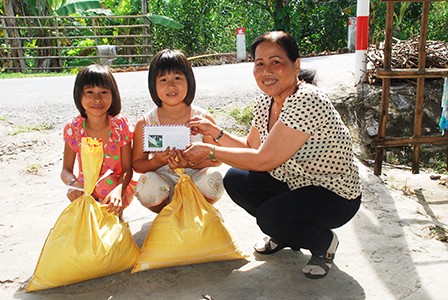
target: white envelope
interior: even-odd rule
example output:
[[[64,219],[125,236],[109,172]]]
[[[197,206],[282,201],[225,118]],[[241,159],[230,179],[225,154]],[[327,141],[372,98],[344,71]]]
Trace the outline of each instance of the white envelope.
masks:
[[[157,152],[164,151],[167,147],[174,148],[180,150],[184,150],[191,142],[191,138],[190,129],[184,125],[145,125],[143,132],[144,135],[143,142],[144,143],[143,148],[144,152]]]

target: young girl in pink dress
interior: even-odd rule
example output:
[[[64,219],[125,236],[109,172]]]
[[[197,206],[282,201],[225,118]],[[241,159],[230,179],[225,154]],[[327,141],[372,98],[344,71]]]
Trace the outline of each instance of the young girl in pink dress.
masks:
[[[107,172],[111,173],[99,181],[92,195],[98,201],[109,206],[107,210],[121,216],[124,208],[129,205],[134,194],[136,182],[131,179],[133,175],[131,157],[132,130],[129,121],[124,117],[119,115],[121,108],[121,100],[117,84],[109,68],[99,65],[90,65],[79,72],[76,78],[74,89],[74,102],[80,114],[66,124],[63,132],[65,143],[63,161],[63,168],[61,174],[62,181],[69,186],[83,189],[84,182],[80,151],[82,137],[90,137],[102,140],[103,144],[104,159],[99,177],[100,178]],[[71,202],[75,200],[84,193],[78,189],[69,189],[67,195]],[[75,159],[78,161],[79,175],[74,174]]]

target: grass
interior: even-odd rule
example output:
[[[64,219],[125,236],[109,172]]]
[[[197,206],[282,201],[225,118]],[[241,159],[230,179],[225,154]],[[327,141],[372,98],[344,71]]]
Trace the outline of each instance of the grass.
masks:
[[[36,175],[38,174],[41,167],[41,165],[37,164],[30,164],[32,165],[28,165],[25,171],[25,172],[29,174]]]
[[[422,145],[420,148],[420,169],[428,172],[432,172],[440,174],[448,174],[447,157],[445,148],[433,146]],[[412,166],[412,147],[404,147],[400,149],[400,148],[391,149],[386,152],[386,157],[385,161],[393,165],[397,165]]]
[[[0,73],[0,80],[2,79],[6,79],[25,78],[44,77],[51,77],[66,76],[70,76],[74,74],[72,73],[67,72],[57,73],[53,72],[47,73],[22,73],[18,72],[20,73]]]
[[[54,128],[53,124],[39,124],[41,125],[33,126],[20,126],[14,127],[14,129],[12,133],[10,134],[14,135],[17,135],[21,133],[29,132],[34,131],[39,131],[50,130]]]
[[[448,242],[448,231],[442,227],[438,226],[431,226],[430,228],[429,226],[430,236],[435,238],[440,241],[444,242]]]
[[[245,107],[241,109],[237,108],[233,109],[230,113],[230,117],[231,115],[239,124],[243,125],[250,126],[253,116],[253,105],[250,104]]]

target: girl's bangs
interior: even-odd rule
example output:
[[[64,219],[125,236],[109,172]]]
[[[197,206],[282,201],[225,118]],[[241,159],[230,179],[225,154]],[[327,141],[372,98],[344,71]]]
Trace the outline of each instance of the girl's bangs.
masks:
[[[157,76],[160,76],[165,75],[171,73],[181,73],[185,74],[187,69],[184,63],[180,57],[172,56],[162,56],[157,66],[156,65],[157,72]]]
[[[110,90],[113,86],[113,81],[112,83],[110,77],[107,73],[97,72],[91,72],[87,74],[86,73],[85,82],[85,86],[96,86],[104,88],[109,88]]]

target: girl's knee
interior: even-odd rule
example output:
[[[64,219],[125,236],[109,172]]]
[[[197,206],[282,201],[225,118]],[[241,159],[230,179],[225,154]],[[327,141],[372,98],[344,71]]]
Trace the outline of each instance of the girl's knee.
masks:
[[[170,183],[158,174],[154,172],[148,172],[141,175],[138,181],[137,185],[135,189],[135,195],[142,205],[150,209],[158,206],[169,198],[171,189]]]
[[[202,193],[209,203],[213,204],[220,199],[224,192],[223,179],[222,175],[217,168],[205,168],[208,170],[202,170],[205,172],[200,172],[192,176],[193,181],[201,193]]]

